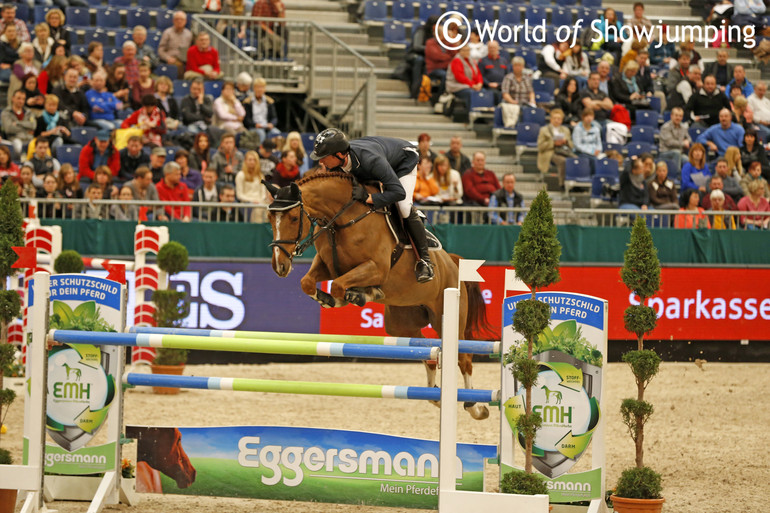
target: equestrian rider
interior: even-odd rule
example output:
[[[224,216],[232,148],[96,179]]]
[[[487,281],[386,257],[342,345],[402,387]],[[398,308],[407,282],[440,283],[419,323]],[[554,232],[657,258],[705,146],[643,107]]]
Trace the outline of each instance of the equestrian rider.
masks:
[[[366,137],[350,141],[341,130],[330,128],[321,132],[316,138],[310,158],[318,162],[329,170],[339,170],[352,174],[361,183],[376,181],[382,184],[384,192],[370,194],[360,185],[353,188],[353,199],[379,208],[396,203],[407,230],[419,255],[415,268],[416,280],[421,283],[432,280],[434,276],[433,267],[430,259],[424,226],[416,210],[412,209],[412,199],[416,183],[419,154],[416,148],[407,141],[395,138],[383,137]]]

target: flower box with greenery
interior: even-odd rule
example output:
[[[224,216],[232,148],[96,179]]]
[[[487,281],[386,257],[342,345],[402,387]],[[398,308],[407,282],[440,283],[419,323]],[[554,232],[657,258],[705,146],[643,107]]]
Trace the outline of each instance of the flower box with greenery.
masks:
[[[661,496],[661,475],[644,465],[644,427],[654,410],[653,405],[644,400],[644,392],[653,377],[658,373],[661,359],[654,351],[644,349],[644,335],[654,330],[657,320],[655,310],[644,303],[660,289],[660,264],[652,238],[643,218],[638,216],[633,227],[629,244],[624,256],[624,265],[620,272],[622,280],[629,290],[639,296],[639,304],[630,306],[624,311],[624,323],[627,330],[637,336],[638,349],[625,353],[622,358],[631,367],[637,386],[637,397],[624,399],[620,408],[622,419],[635,443],[635,467],[623,470],[611,499],[614,510],[619,513],[632,512],[661,512],[664,500]]]
[[[190,311],[190,302],[185,292],[174,290],[157,290],[153,292],[152,299],[155,305],[154,321],[157,327],[179,327]],[[170,276],[185,270],[189,263],[189,257],[187,249],[180,243],[172,241],[163,245],[158,252],[157,261],[158,267]],[[152,372],[156,374],[169,374],[182,375],[189,351],[181,349],[157,348],[155,357],[151,366]],[[165,387],[153,387],[153,391],[157,394],[179,394],[179,388]]]
[[[533,202],[523,223],[519,237],[515,245],[511,262],[519,279],[529,286],[532,294],[531,299],[518,301],[513,318],[513,326],[515,331],[524,335],[525,339],[520,345],[511,347],[504,357],[505,364],[513,364],[512,373],[517,382],[525,388],[525,411],[516,420],[516,430],[525,439],[525,463],[523,471],[516,469],[505,474],[501,481],[501,492],[529,495],[542,494],[547,495],[548,491],[542,475],[533,473],[532,462],[532,450],[537,431],[542,423],[541,415],[532,412],[532,387],[537,383],[539,364],[533,357],[533,346],[535,341],[548,325],[550,318],[550,305],[535,298],[537,289],[548,286],[560,280],[559,265],[561,246],[556,235],[557,231],[553,219],[550,198],[543,189]]]

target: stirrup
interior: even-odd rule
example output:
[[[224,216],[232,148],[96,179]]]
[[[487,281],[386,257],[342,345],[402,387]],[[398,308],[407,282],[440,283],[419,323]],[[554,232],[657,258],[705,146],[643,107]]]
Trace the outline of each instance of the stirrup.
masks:
[[[430,262],[422,259],[418,260],[415,266],[415,273],[418,283],[424,283],[430,281],[434,278],[434,271],[432,266]]]

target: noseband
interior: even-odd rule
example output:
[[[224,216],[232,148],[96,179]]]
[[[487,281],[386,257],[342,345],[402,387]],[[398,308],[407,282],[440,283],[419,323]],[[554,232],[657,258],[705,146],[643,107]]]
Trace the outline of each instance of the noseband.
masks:
[[[269,245],[270,248],[276,247],[285,254],[285,256],[291,260],[295,256],[300,256],[313,242],[315,238],[309,237],[303,243],[303,217],[307,218],[311,224],[311,233],[312,228],[315,224],[315,220],[305,211],[301,198],[295,202],[285,206],[278,207],[274,207],[275,202],[268,207],[268,211],[281,212],[289,210],[299,206],[300,210],[300,217],[298,233],[295,239],[273,240]],[[291,253],[280,244],[294,244],[294,251]]]

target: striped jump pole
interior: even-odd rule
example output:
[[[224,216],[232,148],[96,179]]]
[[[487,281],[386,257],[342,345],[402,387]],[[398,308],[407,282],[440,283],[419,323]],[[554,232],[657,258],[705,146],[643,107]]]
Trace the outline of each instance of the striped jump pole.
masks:
[[[441,389],[433,387],[399,386],[316,382],[289,381],[235,378],[205,377],[134,373],[126,373],[123,381],[129,385],[140,386],[173,387],[194,389],[240,391],[312,395],[423,400],[440,401]],[[458,389],[457,398],[458,402],[478,402],[487,403],[499,400],[499,390]]]
[[[265,339],[293,341],[328,342],[338,342],[369,345],[400,346],[409,347],[441,347],[441,339],[379,336],[322,334],[276,332],[252,331],[233,331],[181,328],[131,327],[129,333],[195,336],[203,336],[217,338]],[[485,355],[500,354],[500,341],[487,341],[459,340],[459,352],[465,354],[476,354]]]
[[[440,349],[436,347],[412,347],[367,345],[361,344],[322,342],[294,341],[263,339],[228,338],[216,339],[204,336],[190,336],[132,333],[89,332],[70,330],[51,330],[48,335],[48,341],[71,344],[114,345],[141,347],[184,349],[297,355],[386,359],[401,360],[437,360]]]

